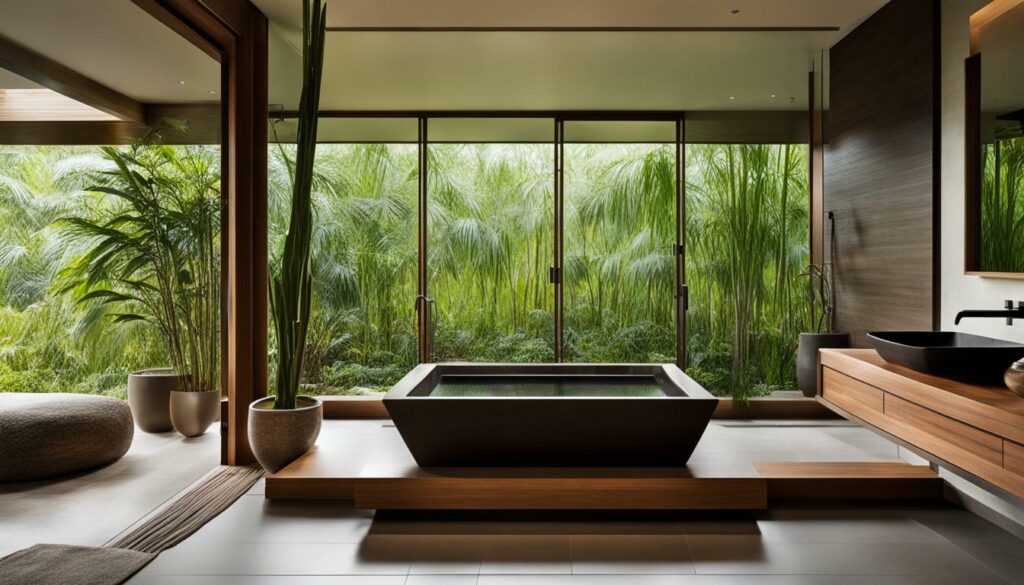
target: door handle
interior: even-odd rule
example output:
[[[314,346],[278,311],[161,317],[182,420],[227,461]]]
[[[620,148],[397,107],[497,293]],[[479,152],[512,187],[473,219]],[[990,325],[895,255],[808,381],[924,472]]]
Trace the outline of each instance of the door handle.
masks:
[[[423,295],[417,295],[415,302],[414,309],[417,313],[422,310],[429,325],[427,353],[430,361],[433,361],[435,349],[436,333],[436,326],[433,317],[433,308],[436,300]]]

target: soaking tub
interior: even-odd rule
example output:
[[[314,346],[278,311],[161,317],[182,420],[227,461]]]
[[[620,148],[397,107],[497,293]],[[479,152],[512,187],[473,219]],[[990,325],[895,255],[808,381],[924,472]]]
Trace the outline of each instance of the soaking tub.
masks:
[[[459,364],[420,364],[388,391],[383,402],[405,443],[420,466],[684,466],[709,423],[718,400],[674,365],[646,364]]]

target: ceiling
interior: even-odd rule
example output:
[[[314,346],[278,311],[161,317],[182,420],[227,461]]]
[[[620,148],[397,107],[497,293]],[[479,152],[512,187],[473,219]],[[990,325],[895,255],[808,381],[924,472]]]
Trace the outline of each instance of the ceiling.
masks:
[[[885,4],[887,0],[517,0],[327,0],[329,27],[579,27],[838,27],[844,33]],[[254,0],[255,4],[270,18],[284,26],[301,28],[301,2],[294,0]]]
[[[807,73],[826,49],[888,0],[429,0],[329,0],[329,26],[350,28],[455,27],[559,27],[816,28],[825,30],[678,32],[508,32],[379,32],[335,30],[328,34],[322,101],[323,109],[423,110],[428,109],[539,109],[798,110],[807,108]],[[219,64],[127,0],[0,0],[0,34],[143,103],[216,102],[220,81]],[[270,102],[296,109],[300,87],[301,0],[252,0],[271,18],[270,57]],[[35,84],[0,71],[0,89],[34,88]]]
[[[325,109],[568,109],[591,110],[654,109],[677,110],[716,109],[807,109],[807,73],[818,50],[817,34],[731,32],[699,33],[624,32],[606,33],[468,32],[423,33],[333,32],[328,35],[321,105]],[[299,82],[281,83],[281,76],[298,70],[298,52],[292,54],[293,64],[271,67],[272,99],[294,110],[299,96]]]
[[[0,0],[0,35],[54,60],[123,94],[145,103],[210,102],[219,100],[219,95],[207,93],[220,91],[220,64],[127,0]],[[0,76],[0,89],[20,89],[18,78],[4,71]]]
[[[458,31],[332,30],[328,34],[321,106],[326,109],[466,109],[617,110],[640,109],[695,110],[803,110],[807,108],[807,72],[820,60],[822,52],[888,1],[872,0],[588,0],[583,11],[579,0],[520,0],[516,2],[469,0],[391,0],[328,0],[328,25],[334,27],[374,28],[417,27],[682,27],[777,28],[814,27],[837,30],[737,31]],[[298,106],[301,3],[294,0],[253,0],[274,21],[271,50],[271,102],[293,110]]]
[[[6,70],[0,67],[0,89],[20,90],[23,89],[39,89],[41,86],[31,81]]]

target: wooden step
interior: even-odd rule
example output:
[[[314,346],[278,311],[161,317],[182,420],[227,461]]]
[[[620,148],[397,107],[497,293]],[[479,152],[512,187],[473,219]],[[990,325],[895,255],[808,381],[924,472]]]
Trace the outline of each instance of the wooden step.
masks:
[[[768,481],[768,501],[787,500],[936,500],[942,498],[944,481],[929,467],[896,462],[754,462],[754,466],[760,476]]]

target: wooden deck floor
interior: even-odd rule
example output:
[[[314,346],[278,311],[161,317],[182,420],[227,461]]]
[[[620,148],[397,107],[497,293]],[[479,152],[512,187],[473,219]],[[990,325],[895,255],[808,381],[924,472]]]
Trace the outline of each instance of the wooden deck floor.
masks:
[[[911,466],[896,459],[896,448],[856,427],[800,426],[796,425],[756,426],[712,424],[686,468],[418,468],[391,421],[372,421],[327,421],[316,448],[281,471],[266,478],[266,496],[271,499],[319,499],[352,500],[358,509],[448,509],[455,510],[532,509],[656,509],[764,509],[776,500],[838,500],[859,499],[882,500],[940,499],[943,482],[927,467]]]

